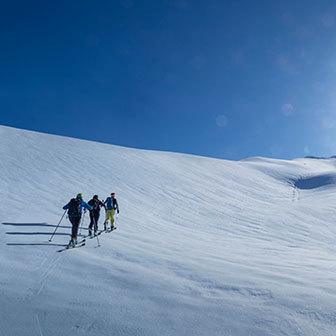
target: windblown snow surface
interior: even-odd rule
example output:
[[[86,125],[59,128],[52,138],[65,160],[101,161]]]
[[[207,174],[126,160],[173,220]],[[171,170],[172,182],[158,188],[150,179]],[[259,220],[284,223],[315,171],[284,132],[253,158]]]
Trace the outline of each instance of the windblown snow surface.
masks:
[[[256,158],[236,162],[165,152],[138,150],[0,126],[0,133],[0,336],[35,335],[39,336],[64,335],[175,335],[257,335],[336,335],[336,265],[335,160],[298,159],[290,161]],[[80,191],[87,201],[96,193],[103,199],[112,192],[116,192],[120,207],[116,232],[100,235],[100,248],[96,239],[89,239],[85,247],[58,253],[59,249],[69,241],[70,226],[68,219],[64,219],[52,242],[47,241],[63,213],[62,206]],[[87,213],[81,234],[87,234],[88,217]],[[98,226],[102,229],[103,212]]]

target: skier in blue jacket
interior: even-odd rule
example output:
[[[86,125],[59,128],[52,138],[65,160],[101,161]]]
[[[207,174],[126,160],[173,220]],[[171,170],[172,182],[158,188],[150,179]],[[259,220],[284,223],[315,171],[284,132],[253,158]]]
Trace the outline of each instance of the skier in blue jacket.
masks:
[[[81,219],[82,213],[82,209],[85,208],[89,210],[93,210],[93,207],[92,207],[86,203],[83,199],[83,196],[80,192],[76,197],[71,199],[70,202],[63,207],[64,210],[68,210],[68,215],[70,223],[71,221],[72,227],[72,233],[70,243],[73,246],[77,244],[77,238],[78,230]]]
[[[115,193],[111,193],[111,197],[109,197],[105,200],[104,204],[106,205],[106,218],[104,224],[104,230],[107,230],[107,225],[110,219],[111,224],[111,228],[109,229],[113,230],[115,227],[115,222],[114,218],[116,210],[119,215],[119,208],[117,200],[115,197]]]

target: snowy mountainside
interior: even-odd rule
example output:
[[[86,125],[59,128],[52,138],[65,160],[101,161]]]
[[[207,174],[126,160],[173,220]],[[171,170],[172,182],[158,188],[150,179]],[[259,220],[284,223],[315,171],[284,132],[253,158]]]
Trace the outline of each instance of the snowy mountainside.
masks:
[[[0,335],[146,335],[334,335],[336,316],[334,311],[336,270],[335,221],[334,198],[336,177],[334,160],[299,159],[290,161],[259,158],[252,158],[235,162],[174,153],[140,150],[16,129],[0,126],[0,218],[0,247],[1,263],[0,284]],[[84,248],[58,253],[58,248],[69,240],[70,226],[66,218],[51,243],[47,242],[63,212],[62,207],[72,197],[81,191],[87,201],[96,193],[103,199],[112,192],[116,192],[121,211],[116,232],[101,235],[99,249],[95,239],[89,240]],[[88,220],[86,216],[82,233],[86,235]],[[103,213],[99,225],[103,223]]]

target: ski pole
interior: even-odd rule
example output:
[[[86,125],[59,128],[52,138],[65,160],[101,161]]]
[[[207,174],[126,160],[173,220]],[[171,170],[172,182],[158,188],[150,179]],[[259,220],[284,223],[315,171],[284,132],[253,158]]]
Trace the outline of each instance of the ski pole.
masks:
[[[97,241],[98,246],[96,247],[100,247],[100,244],[98,236],[98,221],[95,216],[93,216],[94,220],[94,228],[96,233]]]
[[[96,235],[97,239],[98,247],[100,247],[100,242],[99,241],[98,234]]]
[[[67,210],[65,210],[62,216],[55,229],[52,235],[49,240],[49,242],[51,242],[53,237],[55,234],[57,230],[65,215]]]
[[[119,217],[119,213],[117,213],[115,217],[115,228],[117,228],[117,221]]]
[[[81,219],[80,233],[79,234],[81,235],[82,228],[84,220],[85,214],[87,212],[84,211],[83,217]]]

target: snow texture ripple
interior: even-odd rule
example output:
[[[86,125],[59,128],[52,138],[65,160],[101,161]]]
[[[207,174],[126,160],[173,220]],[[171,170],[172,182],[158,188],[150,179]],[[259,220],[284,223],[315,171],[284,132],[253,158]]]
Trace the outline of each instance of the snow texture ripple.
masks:
[[[335,335],[336,322],[335,303],[336,299],[335,192],[335,159],[316,160],[308,158],[289,161],[260,158],[253,158],[236,162],[165,152],[138,150],[0,126],[0,222],[0,293],[0,336],[53,335],[142,335],[146,336],[249,335],[253,336],[280,335]],[[87,240],[85,247],[61,253],[56,252],[69,241],[70,226],[68,220],[64,219],[52,242],[47,242],[63,213],[62,206],[80,191],[88,201],[95,193],[102,199],[112,192],[116,192],[121,211],[115,233],[99,235],[101,247],[97,248],[97,239]],[[81,231],[87,235],[88,216]],[[103,222],[103,213],[98,226],[101,230]]]

